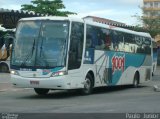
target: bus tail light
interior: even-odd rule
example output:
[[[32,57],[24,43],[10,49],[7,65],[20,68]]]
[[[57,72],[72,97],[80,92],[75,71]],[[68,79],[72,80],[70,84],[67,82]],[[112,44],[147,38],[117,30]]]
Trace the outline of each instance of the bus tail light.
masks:
[[[61,76],[66,75],[69,73],[66,71],[57,71],[59,72],[55,72],[51,74],[51,77]]]

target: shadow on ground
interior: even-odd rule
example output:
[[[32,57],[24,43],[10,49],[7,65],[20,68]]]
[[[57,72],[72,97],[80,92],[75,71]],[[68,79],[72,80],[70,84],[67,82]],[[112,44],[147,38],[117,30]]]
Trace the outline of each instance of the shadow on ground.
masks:
[[[35,93],[33,89],[33,93],[34,95],[27,96],[23,97],[19,97],[22,99],[65,99],[72,98],[80,96],[85,96],[98,95],[108,93],[116,92],[124,90],[128,90],[134,87],[129,85],[128,85],[126,86],[121,86],[105,87],[95,88],[93,91],[93,93],[89,95],[82,95],[80,91],[81,90],[60,90],[62,91],[58,90],[59,91],[55,90],[51,90],[48,94],[43,96],[40,96],[36,94]],[[146,86],[140,86],[137,88],[144,88],[148,86]]]

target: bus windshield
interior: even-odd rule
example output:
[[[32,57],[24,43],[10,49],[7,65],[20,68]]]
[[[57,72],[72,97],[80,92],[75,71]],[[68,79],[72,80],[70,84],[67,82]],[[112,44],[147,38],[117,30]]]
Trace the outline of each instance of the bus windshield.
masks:
[[[69,28],[69,22],[67,21],[51,21],[49,20],[45,21],[41,20],[43,21],[37,20],[39,21],[21,21],[18,26],[16,33],[16,39],[14,45],[12,58],[11,65],[22,67],[47,68],[51,68],[59,66],[65,66],[66,60],[66,56],[67,44]]]

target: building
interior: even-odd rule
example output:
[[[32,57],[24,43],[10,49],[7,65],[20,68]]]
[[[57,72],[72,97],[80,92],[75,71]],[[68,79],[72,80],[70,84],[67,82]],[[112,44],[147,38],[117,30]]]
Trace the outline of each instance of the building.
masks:
[[[143,9],[144,7],[144,12],[145,16],[151,17],[152,16],[156,16],[154,17],[159,16],[160,16],[160,0],[143,0],[144,4]]]
[[[160,19],[160,0],[143,0],[144,4],[143,9],[144,13],[144,17],[152,19]],[[160,45],[160,32],[159,35],[155,36],[155,40],[157,43],[159,47]],[[160,65],[160,50],[158,50],[158,55],[157,62],[158,60],[157,64]],[[159,27],[160,29],[160,25],[159,23]]]
[[[149,18],[156,19],[160,19],[160,0],[143,0],[144,5],[143,8],[144,13],[144,17]],[[158,43],[160,46],[160,35],[157,35],[155,38],[155,39]]]

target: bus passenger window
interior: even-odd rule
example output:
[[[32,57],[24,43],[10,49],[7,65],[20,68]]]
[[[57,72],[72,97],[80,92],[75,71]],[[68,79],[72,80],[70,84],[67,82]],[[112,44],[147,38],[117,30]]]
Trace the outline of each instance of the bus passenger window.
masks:
[[[87,35],[86,40],[86,48],[91,48],[92,46],[92,39],[90,35]]]
[[[105,41],[106,49],[108,49],[109,51],[111,44],[111,38],[109,34],[107,35],[106,36],[106,43]]]

